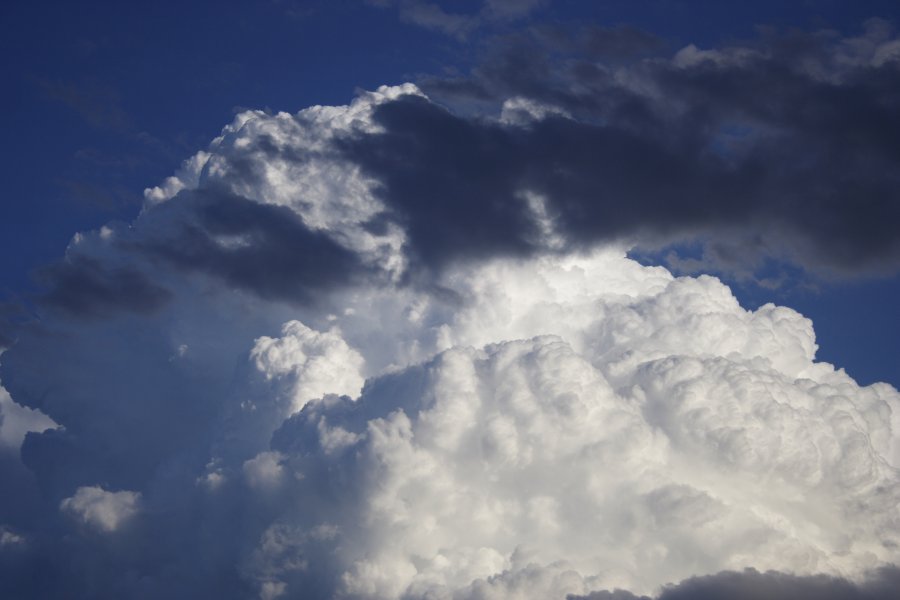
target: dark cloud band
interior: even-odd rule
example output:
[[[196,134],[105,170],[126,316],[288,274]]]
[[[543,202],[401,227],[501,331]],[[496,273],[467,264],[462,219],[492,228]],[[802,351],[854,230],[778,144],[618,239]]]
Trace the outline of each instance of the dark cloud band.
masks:
[[[879,569],[870,573],[862,583],[855,583],[845,579],[825,575],[801,576],[773,571],[761,573],[753,569],[747,569],[741,572],[727,571],[712,575],[691,578],[676,584],[666,586],[656,598],[660,600],[792,600],[800,598],[814,598],[818,600],[886,600],[894,598],[900,586],[900,569],[892,566]],[[568,600],[650,600],[645,596],[638,596],[623,590],[593,592],[585,596],[569,596]]]

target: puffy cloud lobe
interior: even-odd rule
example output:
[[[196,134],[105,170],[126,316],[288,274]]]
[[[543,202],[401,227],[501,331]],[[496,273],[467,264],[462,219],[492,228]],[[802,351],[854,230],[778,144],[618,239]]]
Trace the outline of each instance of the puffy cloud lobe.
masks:
[[[363,95],[348,107],[314,107],[293,115],[244,112],[173,178],[147,193],[146,208],[132,226],[112,226],[74,238],[65,261],[90,267],[92,294],[76,294],[85,310],[49,310],[24,329],[2,359],[3,382],[16,403],[45,412],[60,428],[25,435],[20,461],[0,467],[36,500],[25,507],[0,501],[1,523],[28,546],[4,591],[48,597],[172,597],[559,598],[618,588],[645,595],[689,576],[750,567],[861,579],[868,570],[897,562],[900,396],[884,383],[862,388],[843,372],[816,360],[813,324],[791,309],[769,305],[747,312],[715,277],[675,277],[664,268],[640,266],[615,245],[579,253],[550,189],[495,187],[497,201],[466,240],[461,221],[476,206],[453,196],[466,183],[439,178],[431,212],[411,200],[429,190],[401,162],[420,135],[437,130],[501,155],[541,131],[579,130],[579,124],[522,102],[510,104],[506,122],[461,119],[405,86]],[[132,272],[170,294],[163,304],[139,311],[119,278]],[[444,156],[459,181],[472,166],[446,148],[425,145],[422,157]],[[371,164],[347,158],[374,139],[383,142]],[[52,574],[53,586],[38,590],[28,575],[39,567]],[[397,165],[396,178],[373,178],[380,160]],[[417,113],[421,126],[401,129],[408,111]],[[494,184],[474,179],[472,192]]]
[[[370,132],[378,129],[372,118],[373,108],[398,96],[421,94],[415,86],[406,84],[362,94],[350,106],[336,107],[313,106],[292,115],[285,113],[271,115],[258,111],[249,111],[239,114],[206,151],[202,151],[187,161],[179,175],[166,181],[163,186],[146,190],[144,194],[151,206],[164,202],[182,191],[211,189],[214,193],[223,191],[259,204],[290,208],[310,231],[325,234],[342,246],[361,256],[366,263],[394,272],[403,267],[399,250],[403,240],[403,231],[389,223],[379,223],[377,216],[384,211],[383,204],[370,193],[374,182],[361,174],[359,167],[342,160],[334,146],[335,140],[352,132]]]
[[[321,333],[311,329],[298,321],[291,321],[283,325],[280,338],[261,337],[257,339],[250,355],[257,368],[268,379],[286,379],[290,381],[290,404],[286,416],[298,411],[310,400],[319,398],[329,393],[342,395],[357,396],[363,387],[364,379],[360,374],[363,370],[364,360],[358,352],[348,346],[337,330]]]
[[[39,432],[56,427],[55,423],[45,415],[38,411],[24,407],[13,402],[6,390],[0,385],[0,448],[19,450],[26,434],[30,431]]]
[[[110,492],[98,486],[87,486],[79,488],[73,496],[62,501],[60,509],[71,514],[85,523],[103,532],[115,532],[119,526],[132,517],[138,512],[140,494],[130,491]]]
[[[559,472],[560,461],[570,461],[585,449],[585,438],[598,447],[594,458],[607,467],[599,447],[628,443],[653,453],[653,435],[640,430],[640,417],[620,399],[597,373],[558,338],[539,338],[530,342],[509,342],[484,354],[473,350],[450,350],[431,364],[373,382],[360,399],[356,410],[341,404],[310,405],[275,435],[275,446],[308,439],[323,428],[342,427],[360,439],[340,453],[327,453],[329,467],[312,469],[302,482],[324,490],[334,485],[313,480],[312,472],[335,473],[335,482],[346,481],[353,487],[336,493],[341,498],[358,499],[345,509],[355,516],[340,520],[336,545],[344,563],[343,591],[355,597],[397,597],[405,592],[417,597],[430,593],[452,593],[457,586],[513,568],[511,555],[520,546],[536,546],[534,562],[550,555],[559,560],[561,545],[582,545],[588,540],[574,535],[571,508],[586,501],[584,497],[561,498],[559,489],[577,492],[583,471],[576,467]],[[350,522],[364,523],[364,539],[346,539]],[[306,455],[300,465],[320,454],[324,449]],[[610,482],[617,474],[608,472]]]
[[[335,556],[344,570],[339,593],[352,597],[516,597],[523,592],[549,598],[614,586],[645,592],[698,571],[711,572],[747,565],[810,572],[858,573],[893,559],[898,529],[896,470],[886,465],[876,428],[887,427],[891,406],[897,410],[897,391],[888,388],[843,404],[832,386],[787,377],[758,362],[672,357],[645,362],[632,373],[631,386],[617,392],[599,370],[559,338],[545,337],[470,350],[450,350],[428,364],[371,382],[357,402],[332,400],[310,404],[275,435],[274,444],[282,454],[295,456],[302,497],[324,490],[347,503],[340,510],[302,511],[292,517],[310,528],[330,523],[339,526],[331,551],[301,551],[304,556]],[[352,442],[336,453],[323,433],[338,428]],[[872,502],[853,517],[862,490],[873,490]],[[669,421],[664,409],[679,413]]]
[[[281,456],[276,452],[265,452],[247,461],[243,465],[243,473],[249,485],[253,488],[265,490],[275,487],[279,484],[282,476],[282,469],[279,463]]]

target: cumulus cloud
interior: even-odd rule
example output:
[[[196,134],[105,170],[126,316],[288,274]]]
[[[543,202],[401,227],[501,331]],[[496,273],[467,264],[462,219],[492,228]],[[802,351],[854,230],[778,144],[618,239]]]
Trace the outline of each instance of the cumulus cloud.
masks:
[[[653,251],[675,245],[667,261],[689,272],[713,270],[751,279],[773,258],[825,277],[894,273],[900,265],[900,243],[891,224],[897,221],[894,99],[900,80],[895,35],[887,24],[873,20],[858,37],[841,37],[832,32],[773,34],[722,48],[669,47],[652,35],[628,28],[542,28],[496,41],[492,51],[468,78],[424,80],[423,85],[440,103],[410,84],[363,94],[346,107],[310,107],[295,114],[243,111],[209,147],[188,160],[179,172],[145,193],[147,206],[135,232],[120,232],[124,243],[152,260],[165,260],[186,271],[209,274],[274,299],[313,302],[319,291],[361,277],[424,278],[456,261],[586,250],[598,244],[618,243]],[[130,263],[104,268],[76,252],[48,274],[47,304],[86,314],[91,310],[153,311],[167,300],[166,288]],[[699,257],[679,255],[686,243],[702,247]],[[474,116],[470,102],[483,103]]]
[[[347,107],[309,107],[294,115],[244,111],[178,173],[146,192],[144,209],[132,225],[113,225],[75,236],[62,263],[48,272],[40,319],[21,326],[0,367],[10,399],[53,420],[54,430],[28,425],[19,458],[0,467],[29,503],[0,502],[0,526],[24,542],[0,547],[0,591],[21,596],[72,597],[551,598],[672,594],[695,585],[732,590],[728,572],[743,573],[737,587],[801,589],[827,581],[860,591],[868,574],[900,562],[900,394],[886,383],[862,387],[839,368],[817,361],[813,323],[787,307],[742,308],[728,287],[712,276],[680,277],[626,257],[634,236],[658,237],[733,222],[731,208],[701,216],[755,166],[661,146],[631,125],[586,119],[584,112],[523,93],[492,117],[464,117],[437,105],[411,84],[362,94]],[[729,50],[707,56],[690,49],[659,67],[668,74],[757,60]],[[890,49],[850,44],[843,64],[879,55],[877,69],[894,69]],[[640,158],[655,175],[635,180],[630,167]],[[772,215],[750,203],[741,215],[755,222]],[[625,36],[612,45],[632,57],[636,46]],[[658,176],[676,195],[656,201]],[[815,241],[817,233],[787,219],[785,225]],[[26,548],[8,560],[5,546]],[[31,576],[41,568],[53,584]],[[877,207],[863,219],[884,218]]]
[[[14,402],[4,388],[0,385],[0,447],[8,449],[17,450],[21,446],[26,434],[30,431],[39,432],[56,427],[55,423],[45,415],[35,410],[24,407]]]
[[[468,80],[426,80],[426,88],[451,105],[473,97],[493,101],[494,115],[446,108],[410,84],[364,93],[347,107],[310,107],[295,114],[243,111],[209,147],[189,159],[178,173],[145,192],[146,208],[132,228],[107,228],[108,240],[76,239],[64,260],[44,273],[44,305],[87,317],[112,312],[153,313],[170,300],[170,291],[156,266],[160,261],[185,272],[211,277],[273,300],[313,304],[329,291],[367,278],[429,286],[454,262],[580,251],[611,243],[652,251],[674,244],[699,244],[703,250],[697,258],[664,252],[670,265],[692,273],[710,269],[750,279],[772,259],[788,261],[819,276],[893,273],[900,264],[900,243],[891,224],[897,221],[894,99],[900,72],[893,48],[897,38],[885,24],[874,22],[861,36],[844,38],[826,32],[765,37],[745,44],[707,50],[689,46],[664,54],[654,37],[629,29],[553,30],[507,39]],[[127,260],[104,259],[110,244]],[[779,281],[759,276],[763,285]]]
[[[110,492],[98,486],[85,486],[79,488],[72,497],[64,499],[60,505],[60,510],[67,512],[87,524],[103,532],[112,532],[117,530],[119,526],[137,513],[140,494],[130,491]]]
[[[243,465],[243,473],[250,487],[263,490],[270,489],[277,486],[280,482],[282,477],[282,469],[279,463],[281,458],[280,454],[276,452],[265,452],[247,461]]]
[[[702,573],[753,568],[860,578],[869,570],[896,562],[900,394],[885,383],[861,388],[842,372],[816,360],[812,323],[789,308],[770,306],[747,312],[722,283],[712,277],[676,278],[662,268],[641,266],[614,248],[582,256],[503,259],[448,270],[440,284],[454,294],[358,287],[337,296],[317,329],[291,319],[269,336],[248,336],[208,323],[168,357],[153,389],[187,385],[170,368],[186,361],[197,378],[219,379],[235,361],[221,417],[191,422],[198,443],[156,456],[166,467],[139,471],[132,492],[109,492],[85,482],[60,503],[65,512],[101,529],[114,530],[123,518],[160,530],[183,523],[166,535],[199,542],[177,515],[204,511],[203,530],[222,546],[203,569],[236,569],[243,583],[236,597],[300,593],[318,597],[557,597],[615,588],[653,595],[662,585]],[[129,439],[139,425],[120,421],[125,437],[94,428],[127,459],[105,463],[86,450],[90,441],[72,433],[61,448],[46,434],[28,440],[25,457],[45,485],[70,486],[47,467],[64,449],[75,475],[111,480],[142,464]],[[69,395],[93,423],[102,405]],[[44,406],[75,432],[84,427],[48,402]],[[193,356],[211,344],[231,349],[218,359]],[[176,436],[174,423],[156,420],[154,434]],[[385,324],[398,317],[405,326],[379,331],[368,319]],[[9,376],[23,392],[34,386],[12,369]],[[250,528],[238,537],[229,532],[236,517]],[[227,314],[271,304],[217,307]],[[138,493],[153,512],[134,513]],[[176,335],[178,319],[168,322],[165,337]],[[412,335],[419,346],[414,352],[401,336]],[[266,412],[266,426],[246,432]],[[79,335],[89,335],[98,325],[90,321]],[[313,324],[316,311],[306,307],[304,318]],[[21,360],[27,346],[9,351]],[[190,310],[176,302],[169,310]]]
[[[751,314],[740,308],[724,286],[711,278],[670,280],[649,268],[648,295],[623,296],[615,287],[614,267],[643,269],[624,258],[604,260],[613,284],[607,292],[601,278],[593,279],[590,315],[580,314],[569,298],[578,298],[578,273],[554,291],[566,310],[525,295],[518,315],[496,313],[505,303],[491,303],[495,325],[521,334],[540,327],[547,335],[475,348],[456,346],[428,362],[369,382],[358,400],[329,398],[309,404],[276,432],[272,443],[297,473],[296,486],[301,497],[313,497],[323,489],[343,503],[283,516],[284,524],[302,532],[326,525],[338,527],[327,543],[304,536],[296,555],[336,561],[283,575],[297,587],[320,570],[340,572],[339,597],[561,597],[614,586],[645,594],[694,574],[746,567],[855,575],[896,560],[897,531],[896,433],[890,422],[900,399],[891,386],[856,387],[848,377],[812,360],[812,331],[808,321],[789,309],[765,307]],[[530,267],[532,280],[565,273],[561,266]],[[564,321],[569,314],[587,336],[558,335],[575,325]],[[559,310],[560,319],[539,318],[531,311]],[[329,440],[334,430],[347,442],[336,452]],[[679,332],[658,334],[663,321]],[[462,324],[461,336],[483,334]],[[870,489],[872,502],[857,502]]]
[[[358,396],[365,381],[361,375],[364,359],[358,352],[348,346],[337,330],[319,333],[297,321],[291,321],[283,325],[280,338],[261,337],[257,339],[250,355],[257,369],[264,374],[267,380],[278,379],[289,380],[291,401],[285,417],[298,411],[310,400],[319,398],[329,393],[343,395]]]

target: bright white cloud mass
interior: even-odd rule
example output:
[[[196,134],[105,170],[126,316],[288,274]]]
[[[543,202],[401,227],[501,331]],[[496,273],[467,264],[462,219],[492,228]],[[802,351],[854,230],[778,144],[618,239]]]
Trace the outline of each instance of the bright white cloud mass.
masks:
[[[3,453],[14,453],[25,418],[30,430],[18,458],[3,459],[11,494],[42,499],[22,506],[5,499],[1,556],[6,571],[39,555],[50,576],[43,597],[216,598],[562,598],[618,588],[643,595],[693,576],[750,568],[808,575],[824,573],[860,582],[875,569],[900,562],[900,394],[887,383],[861,387],[841,370],[817,361],[813,323],[791,309],[769,305],[746,311],[722,282],[710,276],[682,277],[629,260],[621,243],[567,251],[552,216],[534,190],[519,190],[541,252],[461,259],[427,272],[415,268],[404,218],[386,207],[372,178],[339,151],[347,136],[378,133],[374,107],[419,90],[408,85],[360,95],[349,107],[311,107],[294,115],[246,111],[163,185],[147,190],[144,210],[132,225],[115,224],[76,236],[56,271],[41,320],[22,330],[16,343],[1,356],[3,384],[18,404],[47,414],[52,424],[1,397]],[[525,129],[554,111],[531,106],[495,126]],[[13,591],[33,584],[27,571],[0,583]]]

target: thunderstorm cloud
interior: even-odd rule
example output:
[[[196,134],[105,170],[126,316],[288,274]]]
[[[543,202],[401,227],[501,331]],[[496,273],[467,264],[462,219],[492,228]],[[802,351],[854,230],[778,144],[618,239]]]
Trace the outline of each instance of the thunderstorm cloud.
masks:
[[[886,598],[897,590],[900,535],[900,393],[886,382],[861,387],[841,369],[818,360],[813,322],[790,308],[769,304],[747,311],[715,276],[683,276],[630,259],[630,250],[701,239],[721,268],[727,247],[750,262],[772,254],[815,272],[892,271],[900,264],[897,191],[900,85],[900,42],[876,22],[859,38],[805,34],[710,50],[688,46],[666,56],[652,36],[629,30],[589,30],[570,48],[550,34],[508,41],[471,77],[379,88],[344,106],[313,106],[295,114],[245,111],[171,177],[148,190],[136,220],[75,235],[63,259],[41,272],[40,318],[19,325],[0,359],[0,594],[4,597],[485,599]],[[549,44],[569,62],[553,79],[540,74],[543,64],[514,64],[516,44]],[[510,19],[540,2],[487,2],[483,14]],[[426,19],[428,3],[395,2],[409,19]],[[495,113],[466,111],[475,102],[498,104]]]

